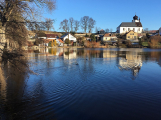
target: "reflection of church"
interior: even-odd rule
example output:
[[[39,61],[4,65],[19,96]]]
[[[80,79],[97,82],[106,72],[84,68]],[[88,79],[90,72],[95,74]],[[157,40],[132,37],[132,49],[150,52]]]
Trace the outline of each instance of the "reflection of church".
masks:
[[[137,52],[126,52],[126,54],[124,58],[123,56],[120,60],[119,58],[119,69],[124,70],[132,70],[134,76],[136,76],[139,72],[139,71],[142,66],[142,57],[140,54],[139,56]]]

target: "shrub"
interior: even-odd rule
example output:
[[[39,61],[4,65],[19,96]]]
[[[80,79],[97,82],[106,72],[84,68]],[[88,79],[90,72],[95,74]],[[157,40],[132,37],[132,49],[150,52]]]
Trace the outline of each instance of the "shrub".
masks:
[[[43,40],[41,39],[36,39],[34,43],[34,45],[37,45],[38,47],[38,45],[43,43]]]
[[[96,41],[96,38],[94,34],[91,34],[90,37],[92,41]]]
[[[154,36],[150,38],[149,46],[152,48],[160,48],[161,46],[160,47],[161,37],[159,36]]]
[[[93,42],[85,41],[84,46],[88,48],[96,48],[100,46],[100,42]]]
[[[65,44],[70,44],[71,42],[68,38],[65,40]]]
[[[126,41],[126,46],[128,47],[132,47],[132,42],[129,40]]]
[[[148,47],[149,45],[149,43],[147,42],[142,42],[141,45],[145,47]]]
[[[86,34],[85,37],[89,37],[90,36]]]

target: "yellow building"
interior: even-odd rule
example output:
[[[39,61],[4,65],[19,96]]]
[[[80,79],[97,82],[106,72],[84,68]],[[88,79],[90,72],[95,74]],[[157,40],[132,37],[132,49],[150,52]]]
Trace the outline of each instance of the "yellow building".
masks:
[[[134,40],[138,39],[138,33],[137,33],[132,30],[127,33],[126,34],[126,39],[129,40]]]

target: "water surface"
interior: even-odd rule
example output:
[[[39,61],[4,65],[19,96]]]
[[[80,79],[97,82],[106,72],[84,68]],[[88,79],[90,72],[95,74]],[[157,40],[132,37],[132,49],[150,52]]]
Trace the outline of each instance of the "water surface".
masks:
[[[30,69],[36,74],[31,74],[25,71],[22,73],[12,68],[9,63],[6,65],[1,64],[2,68],[0,70],[0,119],[40,119],[73,120],[100,120],[104,119],[121,120],[161,120],[161,49],[81,49],[71,48],[69,49],[41,49],[37,51],[29,51],[26,55],[29,61]]]

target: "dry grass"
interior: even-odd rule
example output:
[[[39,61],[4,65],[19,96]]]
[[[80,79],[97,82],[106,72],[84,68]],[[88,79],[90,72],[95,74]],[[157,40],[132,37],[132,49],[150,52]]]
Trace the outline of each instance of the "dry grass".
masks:
[[[84,46],[88,48],[99,48],[100,46],[100,42],[95,42],[85,41]]]

